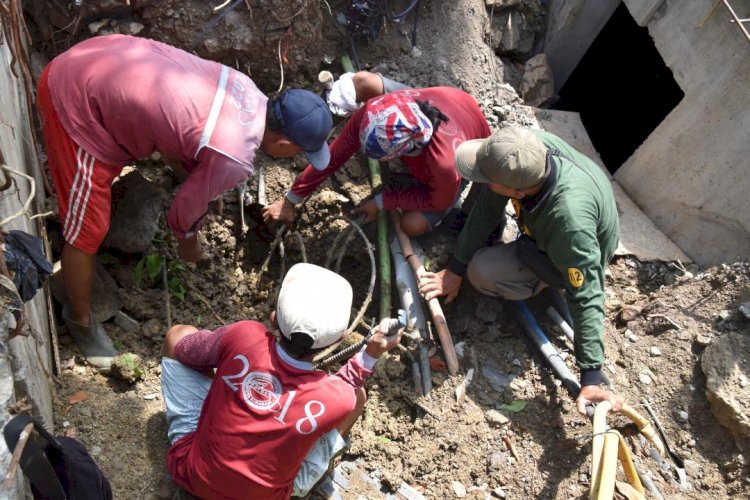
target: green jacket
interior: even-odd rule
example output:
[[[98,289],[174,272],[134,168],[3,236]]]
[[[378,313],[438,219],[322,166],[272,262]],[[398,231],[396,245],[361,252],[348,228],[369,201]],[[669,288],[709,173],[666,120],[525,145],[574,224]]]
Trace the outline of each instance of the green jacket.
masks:
[[[599,166],[555,135],[543,131],[533,130],[553,154],[547,156],[554,164],[553,173],[540,196],[541,201],[530,209],[526,203],[515,204],[520,210],[519,224],[548,256],[565,279],[568,302],[575,329],[575,352],[578,366],[583,370],[599,372],[604,360],[603,326],[604,314],[604,272],[617,247],[619,236],[618,213],[609,179]],[[469,216],[457,243],[455,260],[466,266],[477,250],[484,246],[490,234],[503,219],[508,198],[495,193],[485,186]]]

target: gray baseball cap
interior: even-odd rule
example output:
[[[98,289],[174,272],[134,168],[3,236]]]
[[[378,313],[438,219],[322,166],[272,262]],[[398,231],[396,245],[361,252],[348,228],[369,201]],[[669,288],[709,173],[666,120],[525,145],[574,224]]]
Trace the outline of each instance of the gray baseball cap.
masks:
[[[460,144],[456,151],[455,158],[456,169],[463,178],[474,182],[485,183],[493,183],[516,189],[523,189],[533,187],[544,180],[547,148],[532,130],[519,127],[510,126],[501,129],[485,139],[470,140]]]

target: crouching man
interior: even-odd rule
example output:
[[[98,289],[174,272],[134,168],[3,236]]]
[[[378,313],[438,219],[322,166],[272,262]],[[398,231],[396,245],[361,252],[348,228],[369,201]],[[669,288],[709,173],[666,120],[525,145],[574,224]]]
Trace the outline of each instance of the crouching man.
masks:
[[[327,470],[331,459],[346,446],[345,438],[363,409],[366,398],[363,386],[379,357],[399,343],[402,331],[387,337],[388,325],[384,320],[365,348],[333,375],[313,368],[311,361],[315,353],[342,340],[348,324],[352,301],[352,288],[345,279],[326,269],[309,264],[297,264],[290,269],[282,284],[275,313],[271,317],[282,333],[279,340],[258,321],[241,321],[218,329],[212,332],[185,325],[174,326],[167,334],[162,354],[162,389],[167,410],[168,434],[171,445],[167,455],[167,467],[175,482],[186,491],[201,498],[283,498],[306,495]]]

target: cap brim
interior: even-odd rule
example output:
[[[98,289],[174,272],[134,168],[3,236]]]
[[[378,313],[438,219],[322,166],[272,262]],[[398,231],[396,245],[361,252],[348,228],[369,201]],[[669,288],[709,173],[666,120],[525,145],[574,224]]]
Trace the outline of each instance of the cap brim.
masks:
[[[330,150],[328,144],[324,143],[323,147],[320,150],[312,152],[308,151],[305,151],[305,155],[310,163],[316,170],[320,171],[325,169],[329,166],[331,157],[330,154]]]
[[[476,139],[462,142],[456,150],[454,159],[455,167],[462,178],[473,182],[486,183],[491,182],[481,172],[476,160],[478,150],[484,143],[486,139]]]

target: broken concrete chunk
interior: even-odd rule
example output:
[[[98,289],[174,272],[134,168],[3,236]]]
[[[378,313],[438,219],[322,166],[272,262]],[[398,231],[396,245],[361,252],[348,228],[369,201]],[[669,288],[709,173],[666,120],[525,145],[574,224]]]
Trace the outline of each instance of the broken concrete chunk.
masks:
[[[485,411],[485,418],[488,423],[492,425],[499,426],[505,425],[511,421],[501,412],[493,409]]]
[[[89,24],[88,27],[91,33],[92,34],[96,34],[111,22],[109,18],[105,18],[97,21],[95,21]]]
[[[140,328],[140,323],[123,312],[119,310],[115,315],[114,319],[114,323],[123,330],[130,333],[136,333]]]
[[[706,385],[706,396],[711,406],[712,411],[718,422],[729,430],[740,444],[750,438],[750,392],[742,388],[741,381],[750,377],[750,336],[735,332],[731,332],[715,339],[712,344],[707,347],[701,358],[701,368],[707,378]]]
[[[465,486],[459,482],[457,481],[451,481],[451,486],[455,493],[458,498],[462,498],[466,496],[467,492]]]
[[[403,496],[407,500],[424,500],[425,498],[420,492],[406,483],[402,482],[397,491],[397,493]]]
[[[550,105],[555,97],[553,72],[546,55],[541,52],[527,60],[525,64],[523,77],[520,86],[520,93],[527,105],[538,107],[544,107]]]

